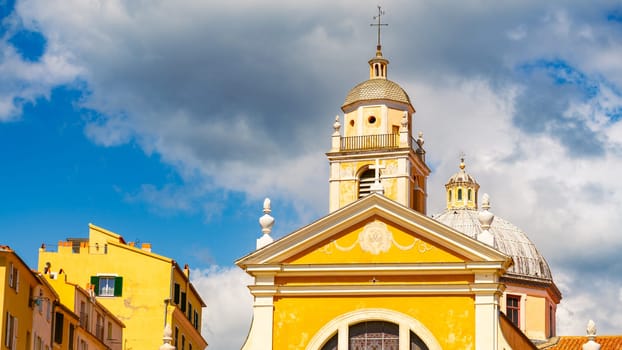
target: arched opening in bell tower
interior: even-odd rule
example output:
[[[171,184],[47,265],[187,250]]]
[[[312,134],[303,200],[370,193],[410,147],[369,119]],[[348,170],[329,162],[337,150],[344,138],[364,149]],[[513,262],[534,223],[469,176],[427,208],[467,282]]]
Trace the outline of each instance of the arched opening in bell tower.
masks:
[[[361,198],[371,193],[371,187],[375,180],[375,170],[366,167],[360,174],[358,180],[358,198]]]

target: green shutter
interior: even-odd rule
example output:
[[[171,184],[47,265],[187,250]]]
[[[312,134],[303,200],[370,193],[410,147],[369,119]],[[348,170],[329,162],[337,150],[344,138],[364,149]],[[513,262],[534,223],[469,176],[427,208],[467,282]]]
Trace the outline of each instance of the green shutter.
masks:
[[[90,282],[93,287],[94,287],[94,291],[95,295],[99,296],[99,277],[95,276],[91,276],[90,278]]]
[[[114,296],[122,296],[122,284],[123,278],[121,277],[115,277],[114,290]]]

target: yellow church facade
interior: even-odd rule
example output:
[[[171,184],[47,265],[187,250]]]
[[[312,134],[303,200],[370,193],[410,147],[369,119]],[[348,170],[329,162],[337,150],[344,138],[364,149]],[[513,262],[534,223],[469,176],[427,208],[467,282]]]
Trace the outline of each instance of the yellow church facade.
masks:
[[[350,90],[342,106],[343,116],[336,116],[329,153],[329,214],[318,220],[275,241],[269,235],[274,220],[270,215],[269,200],[264,205],[264,216],[259,220],[264,234],[257,242],[257,250],[235,262],[255,279],[249,291],[254,296],[253,319],[243,350],[287,349],[322,350],[346,350],[389,349],[393,350],[456,349],[490,350],[535,349],[534,342],[543,341],[555,334],[555,310],[562,296],[553,282],[548,265],[522,231],[512,228],[489,211],[490,203],[487,194],[480,209],[478,201],[479,184],[462,169],[446,185],[447,210],[437,215],[427,216],[427,178],[431,171],[426,164],[423,135],[412,136],[414,108],[408,95],[400,86],[387,78],[389,61],[383,56],[379,40],[375,56],[369,62],[369,78]],[[510,244],[516,238],[522,246]],[[460,226],[467,222],[477,228]]]

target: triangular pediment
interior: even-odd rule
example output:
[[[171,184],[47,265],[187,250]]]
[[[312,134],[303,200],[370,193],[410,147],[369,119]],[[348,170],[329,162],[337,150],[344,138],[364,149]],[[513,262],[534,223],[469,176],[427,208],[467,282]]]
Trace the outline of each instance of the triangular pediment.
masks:
[[[426,238],[418,232],[411,231],[381,216],[374,215],[333,235],[314,245],[286,259],[283,263],[294,264],[331,264],[354,263],[363,264],[386,263],[428,263],[465,262],[467,258],[447,249],[441,245]]]
[[[238,260],[236,264],[244,268],[251,265],[271,265],[286,264],[290,265],[329,264],[399,264],[485,262],[503,262],[505,266],[512,260],[502,253],[487,245],[471,238],[424,215],[377,194],[371,194],[316,221]]]

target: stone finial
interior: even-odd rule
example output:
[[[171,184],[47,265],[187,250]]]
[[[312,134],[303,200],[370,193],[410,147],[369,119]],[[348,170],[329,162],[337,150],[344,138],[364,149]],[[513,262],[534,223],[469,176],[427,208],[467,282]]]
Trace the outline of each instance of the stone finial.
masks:
[[[421,147],[424,145],[424,139],[423,135],[424,135],[422,131],[421,130],[418,134],[417,144]]]
[[[336,115],[334,124],[333,125],[334,130],[334,134],[339,134],[340,129],[341,125],[339,121],[339,115]]]
[[[171,345],[172,337],[172,331],[170,325],[167,323],[165,326],[163,334],[163,344],[158,348],[161,350],[172,350],[176,349],[175,346]]]
[[[494,237],[489,230],[494,219],[494,214],[489,211],[490,207],[490,202],[488,194],[484,194],[482,201],[482,208],[483,210],[479,212],[478,217],[482,231],[478,234],[477,239],[482,242],[494,247]]]
[[[587,326],[587,330],[586,328],[588,340],[582,347],[583,350],[599,350],[602,346],[596,342],[595,343],[596,333],[596,328],[595,323],[593,320],[589,320]]]
[[[264,216],[260,217],[259,222],[263,235],[257,240],[256,244],[256,248],[259,249],[273,242],[274,241],[270,235],[272,228],[274,224],[275,220],[271,215],[270,217],[271,209],[271,203],[269,198],[265,198],[263,206],[263,210]]]
[[[586,330],[588,337],[595,337],[596,335],[597,330],[595,324],[596,323],[592,320],[589,320],[587,326]]]

